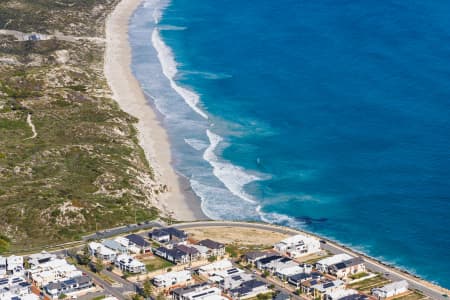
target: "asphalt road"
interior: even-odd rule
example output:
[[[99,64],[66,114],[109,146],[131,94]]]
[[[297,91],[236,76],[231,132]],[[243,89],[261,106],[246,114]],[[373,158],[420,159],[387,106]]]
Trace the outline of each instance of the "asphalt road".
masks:
[[[382,273],[392,281],[401,280],[407,280],[411,289],[417,289],[427,296],[437,300],[448,300],[449,298],[444,296],[441,292],[425,285],[420,281],[412,278],[393,268],[386,266],[367,257],[363,257],[367,268],[373,271]],[[234,222],[220,221],[207,221],[203,222],[197,222],[176,224],[171,226],[181,229],[185,229],[195,227],[206,227],[229,226],[235,226],[258,229],[265,230],[269,230],[285,234],[302,233],[300,231],[280,226],[257,223]],[[329,251],[334,254],[342,253],[346,253],[353,256],[361,256],[361,254],[342,247],[330,241],[326,241],[326,243],[322,244],[322,248]]]
[[[153,221],[154,222],[141,223],[137,224],[133,224],[125,226],[108,229],[96,232],[96,233],[85,236],[83,238],[84,241],[103,239],[108,238],[119,235],[148,229],[156,227],[161,227],[164,225],[160,223]]]

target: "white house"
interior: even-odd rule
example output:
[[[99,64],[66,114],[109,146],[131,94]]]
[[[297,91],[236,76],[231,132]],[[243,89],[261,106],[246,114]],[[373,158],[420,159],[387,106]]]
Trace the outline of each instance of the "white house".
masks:
[[[209,239],[205,239],[198,242],[197,244],[201,246],[207,247],[209,250],[207,254],[209,256],[221,256],[225,255],[226,250],[224,244],[217,242],[214,241]]]
[[[365,268],[364,260],[360,257],[356,257],[333,265],[329,267],[329,273],[335,276],[340,279],[347,279],[348,276],[366,271],[366,266]]]
[[[6,257],[4,257],[0,256],[0,276],[4,276],[6,274],[7,268],[7,261]]]
[[[293,258],[303,256],[321,251],[320,245],[320,241],[313,237],[305,236],[307,235],[297,234],[299,235],[292,236],[285,239],[274,245],[275,249],[282,254],[287,255]]]
[[[199,245],[190,245],[190,247],[195,248],[199,253],[199,257],[202,259],[206,259],[208,256],[209,249],[207,247]]]
[[[247,281],[241,284],[239,287],[229,290],[228,294],[229,293],[233,299],[244,299],[253,297],[259,294],[266,293],[270,291],[266,283],[264,282],[253,279],[254,280]]]
[[[125,272],[133,273],[133,274],[145,272],[146,270],[145,264],[141,262],[126,254],[122,254],[118,256],[117,257],[114,263],[121,270]]]
[[[254,275],[249,273],[241,273],[237,274],[229,275],[221,280],[220,285],[224,291],[236,288],[240,286],[245,282],[254,279]]]
[[[378,298],[376,299],[384,299],[390,297],[391,297],[404,293],[409,290],[408,289],[408,282],[405,280],[401,280],[403,281],[399,281],[388,284],[383,287],[379,288],[374,288],[372,291],[372,295],[376,297]]]
[[[340,280],[336,280],[332,281],[328,279],[311,286],[311,288],[313,293],[313,297],[315,298],[319,296],[322,298],[323,295],[327,294],[331,294],[338,290],[343,288],[344,286],[344,282]]]
[[[23,267],[24,261],[22,256],[17,256],[13,255],[8,257],[7,258],[7,273],[15,275],[23,275],[24,273],[24,269]]]
[[[72,265],[68,263],[63,259],[54,259],[35,265],[29,269],[27,269],[27,275],[37,286],[41,287],[46,285],[51,282],[67,280],[74,277],[82,276],[82,272]]]
[[[191,273],[192,272],[184,270],[182,271],[165,273],[165,274],[158,275],[153,278],[153,284],[157,287],[168,288],[175,285],[189,282],[192,278]]]
[[[352,259],[353,257],[347,254],[343,253],[339,254],[338,254],[319,260],[316,264],[316,269],[320,271],[321,272],[326,273],[329,271],[329,267],[338,263],[340,263],[344,261]]]
[[[227,259],[222,259],[224,260],[217,261],[207,265],[203,266],[200,267],[198,271],[200,275],[205,275],[210,276],[219,271],[227,270],[228,269],[233,268],[233,266],[231,262]]]
[[[357,295],[358,293],[359,292],[353,289],[346,289],[343,287],[336,289],[327,293],[324,297],[328,300],[337,300],[353,295]]]
[[[39,265],[52,260],[56,259],[58,257],[54,254],[52,254],[45,251],[42,251],[42,252],[29,255],[28,258],[28,262],[30,266],[30,268],[32,268]]]
[[[193,286],[182,288],[175,289],[172,293],[172,300],[198,300],[227,299],[221,296],[222,291],[216,287],[212,287],[206,284],[198,284]]]
[[[114,240],[119,243],[123,246],[127,248],[128,252],[136,254],[140,253],[141,249],[133,244],[127,239],[123,237],[118,237],[114,239]]]
[[[90,242],[92,243],[89,243],[88,247],[90,254],[105,261],[107,261],[111,262],[115,260],[117,255],[117,253],[111,249],[99,243],[95,242]]]
[[[31,300],[35,300],[40,299],[36,295],[32,294],[31,290],[31,286],[23,277],[9,276],[0,280],[0,299],[4,300],[17,299]]]

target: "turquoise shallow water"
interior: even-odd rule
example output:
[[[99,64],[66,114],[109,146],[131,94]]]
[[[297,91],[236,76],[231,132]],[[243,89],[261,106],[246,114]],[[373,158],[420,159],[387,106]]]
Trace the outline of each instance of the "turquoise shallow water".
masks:
[[[450,100],[450,3],[445,1],[420,2],[380,1],[309,1],[297,0],[263,1],[146,0],[131,19],[130,36],[133,52],[133,70],[152,104],[158,109],[172,142],[175,169],[189,180],[194,191],[201,198],[203,211],[212,218],[262,220],[306,229],[337,240],[450,288],[450,126],[449,122]]]

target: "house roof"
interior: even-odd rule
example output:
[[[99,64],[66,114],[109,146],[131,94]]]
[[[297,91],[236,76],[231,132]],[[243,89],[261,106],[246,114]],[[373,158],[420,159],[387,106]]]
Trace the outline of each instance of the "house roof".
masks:
[[[192,247],[189,247],[185,245],[177,245],[176,248],[177,249],[187,254],[192,255],[198,254],[199,252],[198,250]]]
[[[187,238],[187,233],[182,230],[177,229],[177,228],[170,227],[166,229],[172,237],[176,237],[180,239]]]
[[[403,280],[394,282],[391,283],[386,285],[381,288],[378,288],[374,290],[379,290],[386,293],[392,291],[398,290],[404,288],[408,288],[408,283],[406,280]]]
[[[154,237],[160,237],[169,235],[171,238],[175,237],[179,239],[183,239],[187,238],[187,233],[182,230],[176,229],[178,228],[169,227],[167,228],[161,228],[155,229],[151,232],[151,236]]]
[[[127,248],[118,242],[114,240],[104,240],[102,243],[104,246],[113,250],[122,251],[126,251],[127,249]]]
[[[254,260],[264,258],[268,256],[269,254],[267,252],[257,251],[251,251],[253,252],[248,252],[244,255],[246,259],[250,260]]]
[[[166,228],[160,228],[162,229],[156,228],[158,229],[153,229],[152,233],[151,231],[151,235],[152,239],[154,237],[161,237],[170,235]]]
[[[143,247],[147,247],[151,245],[146,241],[145,241],[143,237],[136,234],[131,234],[124,237],[126,238],[130,241],[138,246]]]
[[[332,268],[336,270],[346,269],[347,268],[358,265],[364,263],[363,259],[360,257],[356,257],[333,265]]]
[[[177,248],[173,248],[175,249],[169,249],[169,251],[170,255],[174,257],[175,258],[181,258],[189,254]]]
[[[359,294],[352,294],[354,295],[349,295],[341,298],[338,300],[365,300],[369,299],[369,297],[365,295]]]
[[[273,261],[278,260],[282,258],[282,256],[277,255],[273,255],[259,260],[257,261],[262,264],[267,264]]]
[[[233,289],[230,290],[231,293],[236,293],[241,295],[246,294],[253,291],[255,289],[259,287],[267,285],[264,282],[256,280],[257,279],[252,279],[252,280],[244,282],[237,288]]]
[[[206,239],[199,242],[198,243],[199,245],[204,246],[210,249],[220,249],[224,247],[224,244],[217,242],[214,241],[209,239]]]

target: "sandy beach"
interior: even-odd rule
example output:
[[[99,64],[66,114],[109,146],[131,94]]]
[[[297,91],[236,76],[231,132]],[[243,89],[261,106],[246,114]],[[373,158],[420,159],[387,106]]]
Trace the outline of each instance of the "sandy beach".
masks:
[[[108,83],[113,93],[113,97],[124,111],[135,117],[139,120],[136,126],[141,147],[144,149],[147,158],[155,173],[157,182],[169,186],[169,192],[159,196],[157,206],[167,214],[171,213],[174,218],[180,220],[189,220],[208,219],[201,210],[200,203],[191,190],[188,182],[179,176],[173,169],[169,140],[166,131],[162,127],[157,114],[149,104],[138,82],[133,75],[130,68],[131,60],[131,51],[128,39],[128,25],[130,17],[140,4],[142,0],[122,0],[115,8],[106,21],[106,44],[104,70]]]

